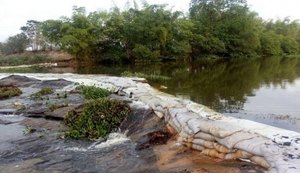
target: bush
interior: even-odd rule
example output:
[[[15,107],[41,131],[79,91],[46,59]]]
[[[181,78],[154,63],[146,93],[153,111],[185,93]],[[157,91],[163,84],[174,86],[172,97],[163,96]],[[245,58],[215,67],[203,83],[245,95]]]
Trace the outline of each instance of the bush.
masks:
[[[10,98],[16,96],[18,96],[22,94],[22,92],[18,87],[12,86],[0,86],[0,99],[5,99]]]
[[[36,100],[42,100],[42,96],[52,94],[54,93],[53,89],[50,87],[43,87],[41,90],[36,93],[35,93],[31,95],[31,99]]]
[[[43,63],[50,62],[49,58],[45,55],[41,54],[23,53],[25,54],[15,54],[2,57],[0,57],[0,65],[3,66],[10,66],[25,65],[29,65]]]
[[[129,107],[126,105],[117,101],[113,101],[105,98],[100,99],[92,100],[87,103],[83,106],[82,112],[77,112],[74,110],[70,111],[66,117],[64,122],[70,129],[66,132],[66,136],[76,139],[87,137],[88,138],[93,139],[106,136],[109,133],[118,127],[125,118],[126,118],[130,111]]]
[[[94,99],[103,98],[109,96],[111,94],[108,90],[96,87],[97,86],[87,86],[81,85],[80,88],[83,95],[85,99]]]

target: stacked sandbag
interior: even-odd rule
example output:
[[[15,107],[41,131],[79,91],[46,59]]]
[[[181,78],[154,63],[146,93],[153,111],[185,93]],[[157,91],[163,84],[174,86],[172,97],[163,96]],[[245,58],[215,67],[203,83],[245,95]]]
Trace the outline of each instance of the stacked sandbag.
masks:
[[[126,96],[134,101],[142,103],[153,109],[155,114],[166,121],[168,129],[179,136],[178,140],[187,146],[206,155],[222,159],[239,159],[251,161],[266,168],[271,172],[286,173],[300,173],[300,134],[295,132],[290,131],[247,120],[234,118],[225,116],[210,109],[205,106],[195,103],[189,100],[180,99],[169,94],[164,93],[152,88],[149,84],[140,82],[144,80],[135,78],[134,79],[95,75],[59,74],[26,74],[26,76],[41,79],[58,79],[62,78],[74,82],[86,85],[93,85],[107,89],[119,95]],[[6,77],[10,74],[1,74],[0,77]],[[73,85],[65,88],[72,89]]]

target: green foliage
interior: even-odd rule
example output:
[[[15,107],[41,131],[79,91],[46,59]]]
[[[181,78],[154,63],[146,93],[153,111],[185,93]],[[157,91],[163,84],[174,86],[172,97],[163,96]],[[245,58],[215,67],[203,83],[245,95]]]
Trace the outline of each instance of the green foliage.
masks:
[[[37,66],[33,66],[31,67],[27,67],[11,68],[3,68],[5,69],[0,68],[0,73],[45,73],[49,72],[48,69],[48,68]]]
[[[0,52],[5,55],[7,55],[17,53],[21,53],[25,50],[28,43],[28,39],[26,35],[23,33],[13,36],[9,37],[4,43],[0,44]]]
[[[133,55],[133,57],[136,59],[148,61],[151,60],[159,60],[160,54],[160,52],[158,51],[152,51],[147,47],[143,45],[138,44],[137,43],[132,51]]]
[[[111,94],[108,90],[104,89],[94,86],[86,86],[83,85],[79,86],[79,87],[85,99],[94,99],[103,98],[109,96]]]
[[[137,77],[146,78],[147,80],[156,81],[166,81],[171,79],[170,77],[162,75],[157,74],[153,73],[155,74],[146,74],[138,72],[135,72],[133,73],[129,71],[123,71],[125,72],[121,73],[121,76],[126,77]]]
[[[23,26],[20,28],[27,37],[29,41],[28,44],[29,48],[30,46],[32,51],[45,50],[47,46],[47,43],[45,39],[43,34],[42,33],[42,26],[41,28],[42,23],[38,21],[34,20],[28,20],[25,26]]]
[[[49,95],[49,94],[53,94],[54,92],[54,90],[50,87],[43,87],[41,90],[31,95],[30,98],[34,100],[43,100],[42,96]]]
[[[129,107],[119,102],[110,100],[104,98],[100,98],[102,99],[91,100],[83,106],[82,112],[79,113],[74,110],[69,112],[65,119],[65,123],[70,129],[66,132],[66,136],[77,139],[86,137],[92,139],[103,137],[118,127],[125,118],[126,118],[130,111]]]
[[[10,66],[25,65],[29,65],[43,63],[50,62],[49,58],[46,55],[42,54],[38,54],[24,53],[22,54],[17,54],[0,57],[0,66]]]
[[[102,11],[97,11],[87,14],[85,8],[81,7],[74,7],[72,16],[69,18],[65,17],[59,20],[48,20],[42,23],[38,23],[39,29],[48,42],[68,52],[80,60],[113,63],[128,62],[151,61],[160,61],[168,59],[179,60],[187,58],[191,59],[202,56],[237,57],[251,57],[259,55],[266,55],[264,56],[284,54],[287,55],[294,54],[298,54],[300,50],[300,27],[299,22],[287,19],[274,21],[264,21],[254,12],[249,9],[245,0],[192,0],[189,12],[188,17],[181,12],[175,11],[168,9],[167,5],[152,5],[145,3],[142,8],[138,8],[136,2],[125,10],[114,8],[110,12]],[[26,24],[34,27],[34,20]],[[278,38],[280,42],[280,46],[278,50]],[[273,39],[276,43],[271,43]]]
[[[12,86],[0,86],[0,100],[3,99],[7,99],[12,97],[21,95],[22,93],[22,92],[18,87]]]
[[[52,103],[48,104],[48,108],[50,111],[54,111],[55,110],[63,107],[67,107],[69,105],[67,103],[61,104],[54,104],[56,103],[52,104],[50,104]]]
[[[262,54],[268,56],[279,55],[281,53],[280,42],[280,37],[272,31],[267,31],[263,33],[260,39],[261,43],[261,48]]]

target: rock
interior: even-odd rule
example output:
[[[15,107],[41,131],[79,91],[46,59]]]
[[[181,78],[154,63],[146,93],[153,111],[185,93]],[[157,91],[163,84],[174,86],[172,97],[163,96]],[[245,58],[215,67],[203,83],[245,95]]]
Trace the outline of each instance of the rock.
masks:
[[[36,82],[41,81],[33,78],[30,78],[23,76],[16,75],[12,75],[1,79],[0,80],[0,86],[14,86],[23,87],[27,87],[36,83]]]
[[[12,123],[12,122],[5,120],[0,119],[0,125],[7,125]]]
[[[22,125],[27,126],[33,129],[35,129],[39,131],[44,129],[52,131],[62,131],[67,128],[63,125],[60,121],[56,121],[50,120],[43,118],[25,118],[21,123]]]
[[[49,112],[45,112],[45,118],[59,120],[63,120],[66,116],[68,112],[76,108],[78,106],[69,106],[67,107],[63,107],[53,110],[55,111]]]
[[[41,82],[34,85],[35,88],[52,87],[50,88],[57,89],[61,89],[69,85],[73,84],[73,82],[68,81],[64,79],[57,79],[55,80],[47,80],[41,81]]]
[[[115,94],[112,94],[108,96],[108,98],[113,100],[117,100],[126,104],[132,103],[132,100],[129,98],[124,96],[120,96]]]
[[[41,117],[45,117],[45,112],[49,111],[48,110],[48,108],[44,107],[40,106],[42,107],[37,108],[33,108],[26,111],[25,110],[25,115],[23,116],[30,117],[37,117],[35,118]]]

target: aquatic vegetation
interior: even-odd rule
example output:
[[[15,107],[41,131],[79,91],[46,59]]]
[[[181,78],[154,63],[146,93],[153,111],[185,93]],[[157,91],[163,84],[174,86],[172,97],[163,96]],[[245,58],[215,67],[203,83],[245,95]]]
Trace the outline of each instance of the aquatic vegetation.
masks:
[[[93,139],[106,136],[109,133],[118,127],[125,118],[126,118],[130,111],[130,108],[126,105],[117,101],[110,100],[105,98],[101,98],[99,99],[91,100],[84,105],[81,111],[73,110],[69,112],[64,121],[69,128],[70,129],[66,132],[66,136],[76,139],[87,137],[88,138]]]
[[[16,96],[18,96],[22,94],[22,92],[18,87],[12,86],[0,86],[0,99],[5,99],[10,98]]]
[[[171,78],[167,76],[165,76],[158,74],[146,74],[138,72],[135,72],[133,73],[129,71],[123,71],[125,72],[121,73],[121,76],[126,77],[137,77],[146,78],[147,80],[156,81],[163,81],[170,80]]]
[[[94,86],[86,86],[82,85],[80,86],[79,87],[80,91],[81,89],[82,95],[83,95],[85,99],[94,99],[103,98],[109,96],[111,94],[108,90],[104,89]]]
[[[52,94],[54,93],[53,89],[50,87],[43,87],[41,90],[31,95],[30,98],[33,100],[43,100],[42,96],[43,96],[47,95]]]

